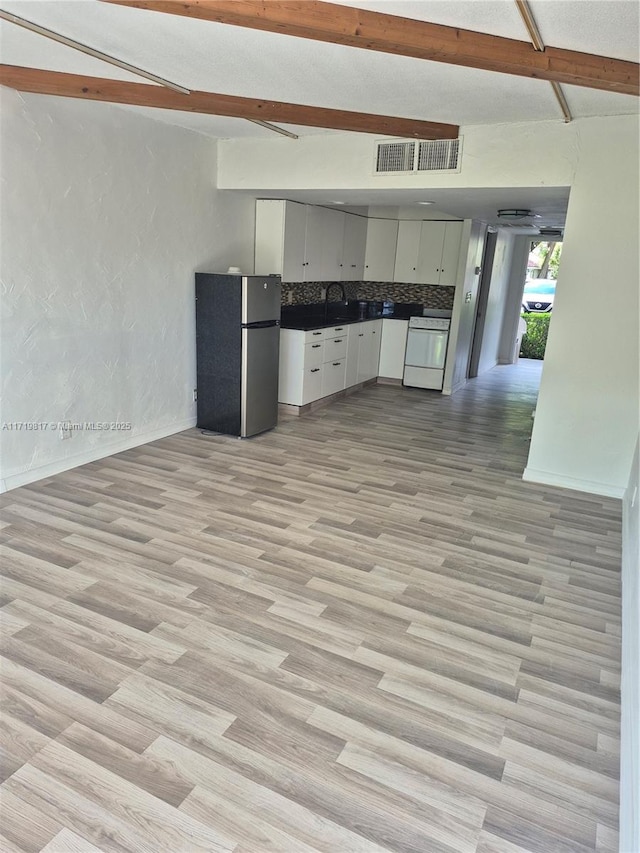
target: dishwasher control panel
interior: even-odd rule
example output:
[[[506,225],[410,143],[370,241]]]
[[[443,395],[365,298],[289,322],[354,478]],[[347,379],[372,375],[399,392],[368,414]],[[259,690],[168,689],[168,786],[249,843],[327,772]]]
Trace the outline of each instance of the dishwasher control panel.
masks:
[[[424,317],[417,316],[409,318],[409,329],[437,330],[438,331],[448,331],[450,327],[450,319]]]

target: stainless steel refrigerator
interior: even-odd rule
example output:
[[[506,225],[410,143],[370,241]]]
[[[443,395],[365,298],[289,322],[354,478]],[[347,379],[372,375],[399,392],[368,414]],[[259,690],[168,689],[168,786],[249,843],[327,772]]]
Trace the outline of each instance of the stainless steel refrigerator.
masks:
[[[211,431],[246,437],[258,434],[276,426],[278,418],[278,390],[281,289],[279,276],[248,276],[224,274],[196,273],[197,426]]]

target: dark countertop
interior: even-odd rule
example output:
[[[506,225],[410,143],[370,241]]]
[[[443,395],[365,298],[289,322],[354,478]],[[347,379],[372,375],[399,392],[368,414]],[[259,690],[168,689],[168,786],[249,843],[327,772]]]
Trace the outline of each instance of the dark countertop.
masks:
[[[316,329],[326,328],[338,325],[347,325],[379,319],[394,319],[407,320],[413,316],[422,316],[424,305],[417,303],[396,303],[391,307],[377,311],[370,316],[362,318],[358,317],[358,307],[357,302],[346,305],[342,303],[330,303],[327,321],[324,316],[324,303],[316,303],[308,305],[292,306],[283,306],[281,313],[281,328],[306,331]]]

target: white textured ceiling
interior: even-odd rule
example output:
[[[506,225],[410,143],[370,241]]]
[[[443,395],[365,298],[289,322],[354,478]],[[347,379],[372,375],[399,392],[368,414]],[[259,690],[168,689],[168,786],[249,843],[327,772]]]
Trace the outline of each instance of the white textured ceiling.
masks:
[[[2,0],[1,7],[187,87],[228,94],[466,125],[554,119],[562,118],[550,86],[546,82],[296,38],[86,0]],[[638,59],[638,3],[634,0],[532,0],[531,6],[547,44],[629,59]],[[374,2],[343,0],[345,4],[526,40],[527,35],[513,0],[380,0]],[[128,80],[139,78],[3,21],[0,27],[2,62]],[[575,117],[637,112],[638,98],[566,85],[565,94]],[[214,136],[269,136],[270,131],[239,120],[164,111],[156,117]],[[318,129],[300,128],[299,133],[319,133]]]
[[[97,0],[0,0],[0,7],[186,87],[226,94],[466,125],[563,119],[548,82],[397,56],[102,3]],[[531,0],[530,4],[545,44],[635,61],[639,56],[640,4],[635,0]],[[528,39],[514,0],[333,0],[349,5],[522,40]],[[563,225],[569,189],[546,187],[514,190],[450,190],[428,191],[435,204],[428,211],[494,222],[498,207],[528,207],[540,214],[537,225]],[[3,63],[141,82],[138,77],[8,23],[0,22],[0,50]],[[122,107],[214,137],[272,137],[272,132],[245,120],[135,107]],[[574,117],[638,113],[638,98],[572,86],[562,87]],[[349,192],[329,190],[294,196],[301,201],[326,203],[340,199],[348,204],[414,205],[423,198],[421,191]],[[339,132],[284,125],[301,135]]]

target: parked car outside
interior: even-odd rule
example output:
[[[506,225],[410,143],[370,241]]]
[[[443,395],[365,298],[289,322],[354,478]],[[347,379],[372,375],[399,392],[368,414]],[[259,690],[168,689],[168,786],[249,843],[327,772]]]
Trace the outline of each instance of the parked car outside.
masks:
[[[554,301],[556,285],[556,280],[552,279],[531,279],[526,281],[523,294],[522,308],[525,313],[530,313],[534,312],[541,313],[551,312]]]

